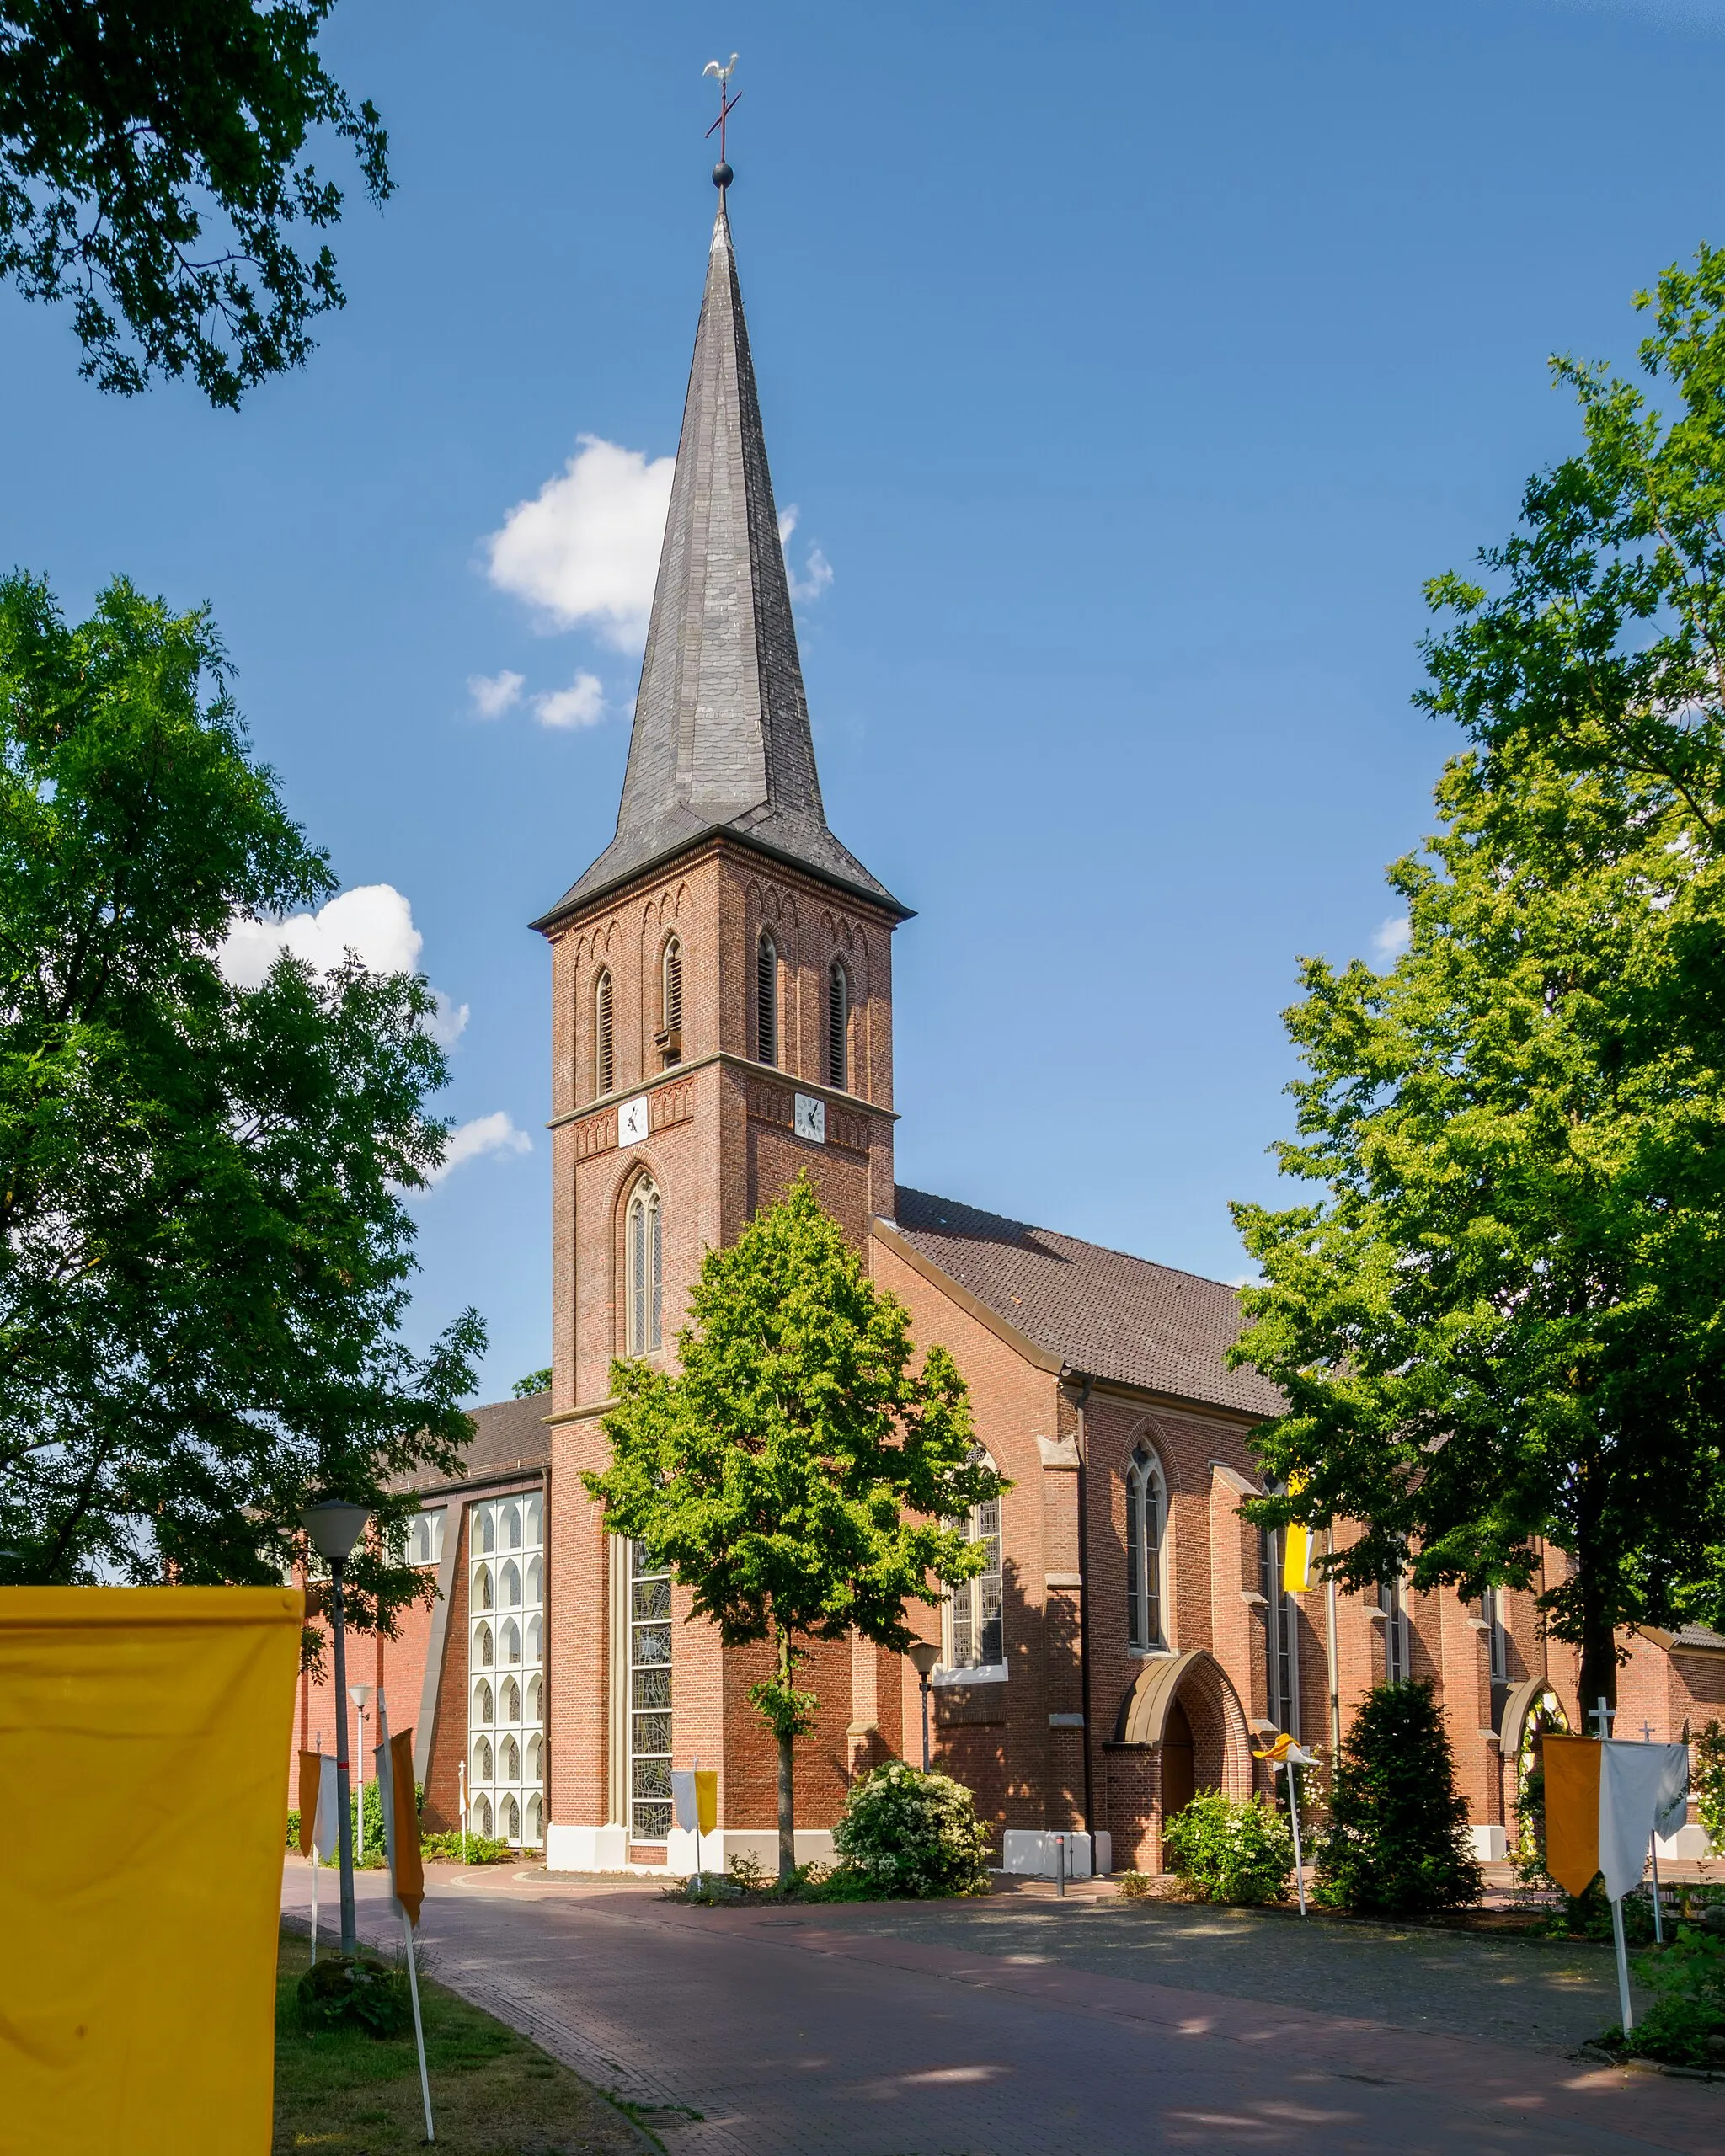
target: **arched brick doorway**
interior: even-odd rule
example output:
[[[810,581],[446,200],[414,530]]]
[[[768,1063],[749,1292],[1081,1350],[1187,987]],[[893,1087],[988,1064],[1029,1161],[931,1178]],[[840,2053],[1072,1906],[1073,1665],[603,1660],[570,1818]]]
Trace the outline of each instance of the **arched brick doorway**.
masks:
[[[1146,1662],[1120,1705],[1114,1740],[1103,1747],[1106,1780],[1105,1817],[1113,1838],[1113,1861],[1119,1869],[1161,1870],[1162,1822],[1199,1790],[1219,1789],[1236,1798],[1248,1796],[1253,1785],[1249,1732],[1245,1713],[1226,1673],[1208,1652],[1195,1649],[1181,1655],[1156,1657]]]

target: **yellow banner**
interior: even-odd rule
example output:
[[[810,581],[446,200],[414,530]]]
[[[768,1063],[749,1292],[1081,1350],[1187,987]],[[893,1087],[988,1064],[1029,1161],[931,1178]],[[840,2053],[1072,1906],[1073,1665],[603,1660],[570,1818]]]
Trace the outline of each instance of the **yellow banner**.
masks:
[[[1566,1892],[1576,1897],[1583,1893],[1599,1869],[1599,1808],[1601,1748],[1597,1740],[1547,1731],[1541,1737],[1545,1804],[1546,1870]]]
[[[20,2156],[266,2156],[272,2137],[275,1983],[293,1697],[303,1612],[303,1596],[288,1588],[0,1588],[0,1777],[15,1838],[6,1867],[0,1983],[0,2153]]]
[[[1291,1522],[1284,1528],[1283,1589],[1289,1593],[1304,1593],[1311,1584],[1311,1538],[1310,1530],[1303,1524]],[[1290,1494],[1297,1496],[1305,1486],[1306,1476],[1297,1471],[1290,1476],[1287,1486]]]

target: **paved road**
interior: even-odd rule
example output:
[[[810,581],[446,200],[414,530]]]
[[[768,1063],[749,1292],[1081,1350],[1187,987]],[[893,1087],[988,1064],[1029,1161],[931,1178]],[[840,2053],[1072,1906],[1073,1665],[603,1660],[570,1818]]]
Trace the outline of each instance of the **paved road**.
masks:
[[[671,2156],[1135,2156],[1148,2152],[1397,2152],[1402,2156],[1578,2156],[1643,2150],[1725,2156],[1725,2084],[1696,2084],[1581,2066],[1551,2047],[1552,2008],[1519,2022],[1519,2045],[1491,2042],[1434,2027],[1408,1987],[1439,1977],[1407,1957],[1375,2020],[1336,2002],[1343,1965],[1323,1945],[1302,1971],[1282,1929],[1268,1951],[1282,1961],[1278,1997],[1238,1996],[1244,1962],[1236,1960],[1233,1992],[1164,1982],[1188,1957],[1161,1956],[1155,1982],[1090,1965],[1100,1911],[1071,1903],[900,1913],[870,1909],[685,1909],[646,1889],[435,1869],[422,1934],[439,1977],[526,2031],[596,2083],[655,2108]],[[362,1930],[387,1938],[380,1878],[361,1874]],[[307,1874],[296,1861],[286,1869],[284,1908],[304,1909]]]

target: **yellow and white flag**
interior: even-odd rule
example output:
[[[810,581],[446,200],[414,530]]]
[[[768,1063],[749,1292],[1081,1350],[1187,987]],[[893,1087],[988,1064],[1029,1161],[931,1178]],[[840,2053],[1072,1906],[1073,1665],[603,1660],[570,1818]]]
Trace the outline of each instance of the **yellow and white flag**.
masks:
[[[302,1857],[325,1860],[336,1852],[339,1830],[338,1824],[336,1760],[331,1756],[302,1750],[299,1755],[299,1845]]]
[[[1667,1835],[1682,1822],[1686,1806],[1689,1767],[1687,1746],[1598,1739],[1546,1731],[1541,1739],[1545,1794],[1546,1870],[1567,1893],[1582,1895],[1596,1874],[1603,1874],[1608,1899],[1616,1901],[1640,1883],[1653,1834]]]

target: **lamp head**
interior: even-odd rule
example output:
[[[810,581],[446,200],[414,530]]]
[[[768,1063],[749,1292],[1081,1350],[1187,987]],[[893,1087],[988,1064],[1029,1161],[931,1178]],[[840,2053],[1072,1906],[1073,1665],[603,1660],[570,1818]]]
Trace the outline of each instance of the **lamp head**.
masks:
[[[360,1538],[371,1516],[370,1508],[335,1499],[326,1499],[303,1508],[299,1518],[318,1553],[331,1564],[344,1562]]]
[[[350,1696],[363,1715],[368,1705],[375,1688],[369,1684],[358,1684],[349,1686]]]
[[[939,1660],[940,1649],[937,1642],[918,1641],[912,1643],[907,1651],[908,1656],[920,1678],[927,1681]]]

